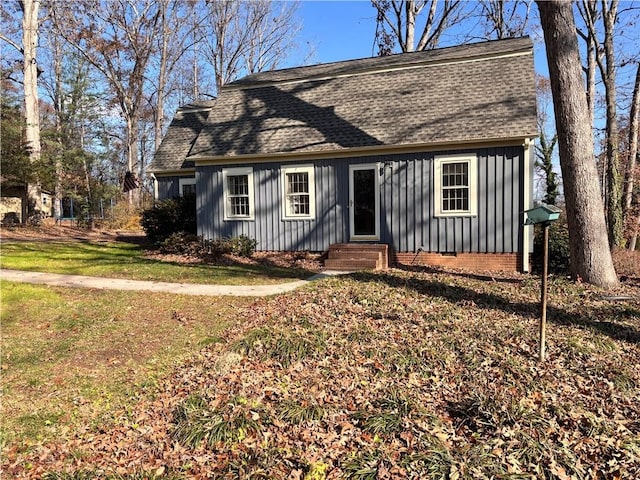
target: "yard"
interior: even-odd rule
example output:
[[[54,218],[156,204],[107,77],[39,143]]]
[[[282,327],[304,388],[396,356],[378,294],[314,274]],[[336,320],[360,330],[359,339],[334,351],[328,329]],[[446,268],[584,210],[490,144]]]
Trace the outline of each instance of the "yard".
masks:
[[[2,254],[0,258],[2,268],[68,274],[73,274],[141,280],[230,285],[248,285],[281,283],[307,278],[318,270],[317,256],[302,254],[283,257],[266,254],[255,254],[253,260],[226,254],[212,262],[204,262],[195,258],[173,255],[164,255],[139,240],[144,237],[127,237],[123,240],[115,236],[85,236],[70,242],[68,237],[54,236],[50,227],[31,237],[20,231],[3,231]],[[83,234],[81,229],[67,230],[67,232]]]
[[[210,478],[560,478],[639,478],[640,462],[640,303],[603,301],[602,292],[557,277],[550,280],[548,359],[543,365],[536,360],[539,283],[535,276],[512,275],[486,276],[453,271],[391,271],[387,273],[357,274],[316,282],[289,294],[256,300],[47,289],[2,283],[3,375],[3,473],[9,477],[73,479]],[[638,279],[633,276],[620,293],[638,296]]]

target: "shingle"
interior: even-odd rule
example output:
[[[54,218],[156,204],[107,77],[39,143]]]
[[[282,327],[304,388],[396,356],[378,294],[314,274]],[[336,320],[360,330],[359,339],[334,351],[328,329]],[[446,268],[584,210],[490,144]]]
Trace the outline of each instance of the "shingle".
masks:
[[[171,155],[187,151],[192,158],[231,157],[246,155],[268,155],[291,152],[307,153],[349,149],[355,147],[393,146],[436,143],[462,143],[502,138],[531,137],[537,134],[535,89],[532,42],[527,37],[467,45],[423,52],[364,59],[254,74],[223,87],[208,119],[192,146],[193,136],[184,136],[185,145],[179,148],[181,130],[169,128]],[[154,161],[155,165],[176,165],[175,161]],[[162,160],[168,158],[163,150],[166,138],[159,151]]]
[[[194,103],[179,108],[174,117],[148,169],[151,172],[174,170],[194,167],[194,162],[188,159],[192,147],[205,124],[208,116],[215,103],[214,100]]]

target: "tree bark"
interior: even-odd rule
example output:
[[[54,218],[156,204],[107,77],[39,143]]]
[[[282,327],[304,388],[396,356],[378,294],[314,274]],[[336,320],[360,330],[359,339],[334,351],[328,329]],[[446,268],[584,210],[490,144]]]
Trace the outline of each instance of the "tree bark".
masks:
[[[607,231],[603,211],[603,206],[598,187],[596,166],[594,161],[593,138],[590,125],[574,20],[571,2],[559,0],[547,1],[537,0],[544,35],[553,96],[561,166],[563,176],[570,238],[571,271],[575,278],[603,287],[615,287],[618,283],[607,240]]]
[[[599,63],[605,87],[606,109],[606,144],[607,170],[606,182],[607,190],[607,215],[608,233],[610,245],[615,248],[624,246],[622,204],[622,177],[620,172],[617,112],[616,75],[616,62],[614,52],[613,36],[617,11],[617,0],[613,0],[608,8],[607,2],[602,0],[604,28],[604,48],[605,64]]]
[[[63,172],[61,155],[64,147],[63,138],[63,127],[62,123],[63,101],[62,70],[62,54],[60,42],[62,40],[56,35],[54,35],[53,42],[53,59],[54,65],[55,85],[53,95],[53,99],[55,114],[55,125],[57,149],[55,156],[55,176],[54,199],[54,218],[58,221],[62,216],[62,178]]]
[[[625,219],[634,214],[632,207],[632,203],[638,157],[638,136],[640,132],[640,62],[637,67],[634,89],[630,111],[628,151],[628,161],[624,197],[623,210]],[[636,210],[635,214],[638,218],[633,224],[628,246],[630,250],[635,250],[640,222],[640,211]]]
[[[30,161],[37,166],[41,157],[40,122],[39,117],[38,70],[36,52],[38,41],[39,20],[38,16],[40,0],[22,0],[21,5],[23,12],[23,75],[25,118],[26,122],[25,135]],[[38,179],[26,186],[26,196],[27,216],[23,215],[23,222],[27,222],[27,217],[42,212],[42,201],[41,188]],[[25,209],[23,204],[23,214]]]

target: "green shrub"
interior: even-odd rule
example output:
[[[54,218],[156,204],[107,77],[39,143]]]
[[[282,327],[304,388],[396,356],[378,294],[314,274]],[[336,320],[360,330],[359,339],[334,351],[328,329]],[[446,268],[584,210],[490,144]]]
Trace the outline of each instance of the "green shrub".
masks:
[[[215,240],[205,240],[200,236],[182,231],[171,234],[160,242],[160,252],[167,254],[177,254],[199,256],[210,256],[217,257],[226,254],[233,254],[239,256],[250,257],[254,253],[257,242],[249,237],[243,235],[239,237],[214,239]]]
[[[159,248],[162,253],[169,254],[196,255],[201,255],[203,250],[201,237],[198,236],[192,233],[181,232],[173,233],[163,240]]]
[[[141,224],[146,233],[149,240],[159,243],[166,239],[173,233],[182,232],[193,234],[197,234],[196,219],[196,203],[195,195],[184,195],[186,196],[165,200],[158,203],[151,208],[144,211],[142,215]]]
[[[560,274],[564,274],[569,272],[570,249],[568,224],[561,218],[559,221],[552,223],[549,229],[549,239],[548,268],[549,272]],[[543,257],[543,244],[544,238],[542,226],[536,224],[535,229],[534,245],[533,264],[537,271],[542,271]]]
[[[258,242],[254,239],[252,239],[245,235],[240,235],[239,237],[235,237],[228,239],[230,245],[231,253],[238,256],[247,257],[251,257],[254,252]]]

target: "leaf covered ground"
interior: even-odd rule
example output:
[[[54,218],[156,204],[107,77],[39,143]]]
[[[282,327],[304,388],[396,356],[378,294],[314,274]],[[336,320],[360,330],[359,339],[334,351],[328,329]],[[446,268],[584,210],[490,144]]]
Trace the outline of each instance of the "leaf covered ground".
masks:
[[[358,274],[321,281],[287,295],[258,300],[238,310],[239,322],[169,375],[156,393],[100,422],[95,422],[56,441],[23,451],[9,448],[2,457],[3,473],[9,478],[168,478],[371,479],[430,478],[640,478],[640,301],[604,301],[601,292],[559,279],[550,281],[548,359],[542,364],[537,359],[539,283],[537,277],[512,275],[491,278],[450,272],[395,272]],[[636,287],[624,293],[639,295]]]

